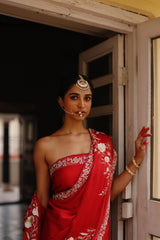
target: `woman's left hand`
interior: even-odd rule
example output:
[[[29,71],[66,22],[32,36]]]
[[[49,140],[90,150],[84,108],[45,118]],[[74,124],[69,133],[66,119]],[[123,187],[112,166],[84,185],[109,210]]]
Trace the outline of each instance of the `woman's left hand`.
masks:
[[[137,162],[141,163],[142,159],[143,160],[146,150],[146,148],[149,142],[149,141],[145,138],[150,137],[153,135],[148,133],[148,132],[150,128],[149,127],[145,128],[147,127],[143,127],[138,136],[135,142],[135,149],[136,153],[135,154],[135,158]]]

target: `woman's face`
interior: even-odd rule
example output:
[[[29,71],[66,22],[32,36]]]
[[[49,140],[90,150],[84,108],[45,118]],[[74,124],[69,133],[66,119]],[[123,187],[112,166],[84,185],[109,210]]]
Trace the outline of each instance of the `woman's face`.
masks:
[[[76,119],[83,120],[89,115],[91,109],[92,101],[92,93],[90,88],[86,90],[80,90],[76,85],[72,85],[74,86],[70,88],[66,94],[65,93],[64,99],[60,98],[59,97],[59,102],[60,104],[64,109],[66,116],[69,116]]]

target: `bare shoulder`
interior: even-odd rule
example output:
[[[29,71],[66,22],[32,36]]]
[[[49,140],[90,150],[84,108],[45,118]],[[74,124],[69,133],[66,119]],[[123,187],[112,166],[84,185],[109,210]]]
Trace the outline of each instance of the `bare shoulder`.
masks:
[[[56,143],[56,135],[52,134],[53,135],[43,137],[38,139],[35,144],[34,151],[38,151],[45,152],[49,149],[51,148],[49,147],[54,147],[54,146]]]
[[[40,138],[36,141],[35,146],[38,147],[43,148],[44,147],[50,142],[51,138],[50,136],[48,136]]]

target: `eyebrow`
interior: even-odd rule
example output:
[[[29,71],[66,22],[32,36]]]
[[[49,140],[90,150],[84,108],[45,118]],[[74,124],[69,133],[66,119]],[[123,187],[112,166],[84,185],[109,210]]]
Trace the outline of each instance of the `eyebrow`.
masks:
[[[77,96],[81,94],[77,93],[71,93],[68,95],[77,95]],[[85,94],[85,96],[92,96],[92,94]]]

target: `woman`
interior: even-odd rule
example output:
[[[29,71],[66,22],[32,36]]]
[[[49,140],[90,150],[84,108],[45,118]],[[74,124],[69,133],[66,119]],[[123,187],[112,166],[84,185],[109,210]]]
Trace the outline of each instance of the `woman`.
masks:
[[[36,172],[37,188],[35,193],[25,215],[24,224],[23,239],[50,240],[75,240],[82,239],[87,240],[91,239],[98,240],[110,240],[109,214],[110,210],[110,200],[115,199],[118,194],[126,187],[140,166],[144,156],[148,142],[145,138],[152,135],[147,133],[150,128],[143,127],[138,136],[136,142],[135,157],[121,174],[113,180],[114,171],[116,167],[117,155],[113,148],[110,138],[105,134],[92,129],[86,129],[83,125],[83,120],[87,117],[90,112],[92,101],[92,86],[84,76],[80,75],[79,77],[70,82],[65,81],[61,86],[58,101],[65,113],[63,125],[60,129],[51,135],[40,139],[36,142],[34,152],[34,160]]]

